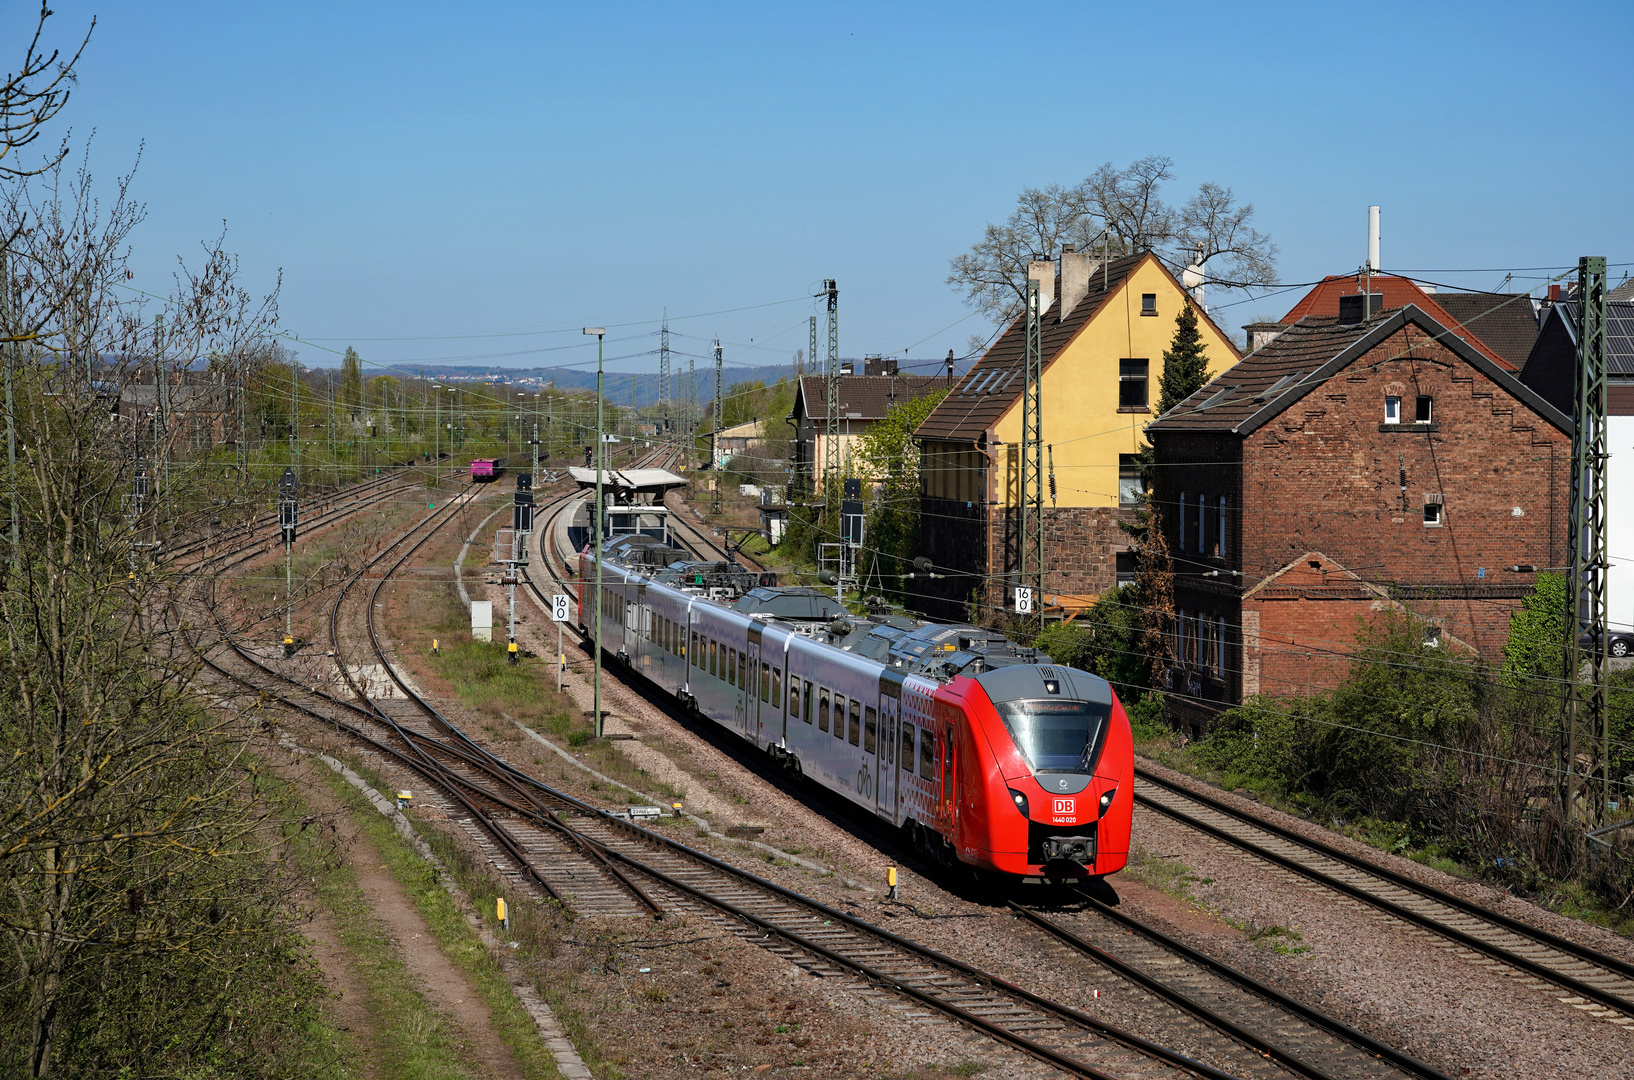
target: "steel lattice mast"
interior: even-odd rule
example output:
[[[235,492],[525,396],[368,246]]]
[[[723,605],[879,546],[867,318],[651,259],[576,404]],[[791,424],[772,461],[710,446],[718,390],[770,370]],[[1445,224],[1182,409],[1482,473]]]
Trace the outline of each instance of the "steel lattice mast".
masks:
[[[837,490],[833,499],[828,498],[829,488],[839,482],[842,466],[839,436],[839,384],[840,376],[837,311],[837,287],[835,279],[824,280],[827,314],[826,409],[823,479],[825,502],[831,504],[828,511],[831,530],[837,532],[839,512]]]
[[[1567,699],[1562,736],[1565,816],[1570,823],[1586,812],[1588,823],[1598,823],[1611,790],[1609,716],[1605,682],[1608,671],[1605,634],[1607,610],[1607,502],[1604,468],[1607,460],[1606,315],[1606,258],[1582,257],[1579,264],[1578,351],[1571,474],[1569,560],[1571,577],[1570,616],[1567,621]],[[1602,785],[1598,798],[1583,798],[1583,781],[1598,771]],[[1590,768],[1579,767],[1579,754],[1592,754]]]
[[[1042,321],[1040,283],[1036,278],[1027,282],[1021,461],[1019,561],[1019,585],[1033,589],[1034,610],[1042,620],[1043,599],[1043,517],[1044,475],[1041,406],[1041,333]]]
[[[656,404],[659,406],[659,416],[669,415],[668,403],[672,397],[670,388],[671,370],[670,336],[667,320],[667,308],[665,307],[661,329],[660,366]]]
[[[714,472],[712,514],[719,515],[722,511],[722,464],[719,458],[719,435],[722,427],[723,415],[723,397],[722,378],[723,372],[722,347],[718,336],[713,342],[715,371],[714,390],[714,402],[712,414],[711,467]]]

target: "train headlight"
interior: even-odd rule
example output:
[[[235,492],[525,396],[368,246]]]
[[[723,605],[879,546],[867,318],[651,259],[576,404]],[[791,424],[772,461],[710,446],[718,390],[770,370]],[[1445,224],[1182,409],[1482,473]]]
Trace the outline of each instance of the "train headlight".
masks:
[[[1028,800],[1025,794],[1014,790],[1010,788],[1009,793],[1016,807],[1023,817],[1029,817],[1029,807]]]
[[[1101,795],[1099,801],[1099,812],[1100,816],[1105,816],[1115,796],[1117,790],[1115,786],[1114,788],[1108,790]]]

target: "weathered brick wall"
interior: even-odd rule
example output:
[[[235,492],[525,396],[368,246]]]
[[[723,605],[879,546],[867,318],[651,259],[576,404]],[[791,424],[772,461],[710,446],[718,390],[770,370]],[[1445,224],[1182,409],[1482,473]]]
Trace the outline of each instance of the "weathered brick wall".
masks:
[[[1344,676],[1357,631],[1383,607],[1403,607],[1442,629],[1444,645],[1500,660],[1510,617],[1534,576],[1507,572],[1508,565],[1560,566],[1565,556],[1570,438],[1414,325],[1410,325],[1241,441],[1241,466],[1232,466],[1213,435],[1164,434],[1155,439],[1160,467],[1157,487],[1176,561],[1176,607],[1225,613],[1230,627],[1223,701],[1258,694],[1295,694],[1332,686]],[[1226,492],[1234,512],[1224,558],[1179,551],[1173,502],[1180,490]],[[1243,572],[1238,590],[1221,590],[1222,580],[1194,576],[1214,565]],[[1401,397],[1404,424],[1383,425],[1385,396]],[[1433,400],[1433,423],[1414,425],[1415,399],[1423,394]],[[1426,528],[1423,506],[1439,497],[1443,524]],[[1176,713],[1207,715],[1210,704],[1178,702]]]
[[[1119,523],[1128,518],[1128,512],[1115,507],[1045,507],[1043,514],[1044,575],[1043,586],[1046,594],[1090,595],[1104,592],[1116,583],[1116,554],[1131,547],[1131,539]],[[989,585],[986,602],[990,607],[1011,607],[1012,577],[1019,569],[1019,509],[998,507],[993,509],[989,564]]]

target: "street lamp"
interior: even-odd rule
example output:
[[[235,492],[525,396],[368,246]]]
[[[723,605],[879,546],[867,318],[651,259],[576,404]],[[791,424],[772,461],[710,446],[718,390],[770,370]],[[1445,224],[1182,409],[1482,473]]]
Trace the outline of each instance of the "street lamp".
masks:
[[[593,700],[595,737],[602,737],[604,729],[601,695],[602,644],[602,565],[601,560],[603,509],[603,461],[604,447],[602,431],[603,417],[603,339],[606,331],[604,327],[584,327],[583,334],[597,336],[598,346],[596,397],[596,452],[594,462],[596,471],[592,553],[595,565],[594,602],[594,673]]]

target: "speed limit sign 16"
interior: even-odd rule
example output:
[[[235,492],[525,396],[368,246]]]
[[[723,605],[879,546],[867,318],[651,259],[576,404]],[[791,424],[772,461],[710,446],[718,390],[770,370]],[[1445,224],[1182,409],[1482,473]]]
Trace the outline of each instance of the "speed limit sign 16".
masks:
[[[1033,589],[1028,587],[1016,587],[1014,591],[1015,610],[1019,614],[1030,614],[1033,610]]]
[[[569,608],[570,596],[562,594],[554,594],[551,599],[551,619],[556,622],[569,622]]]

